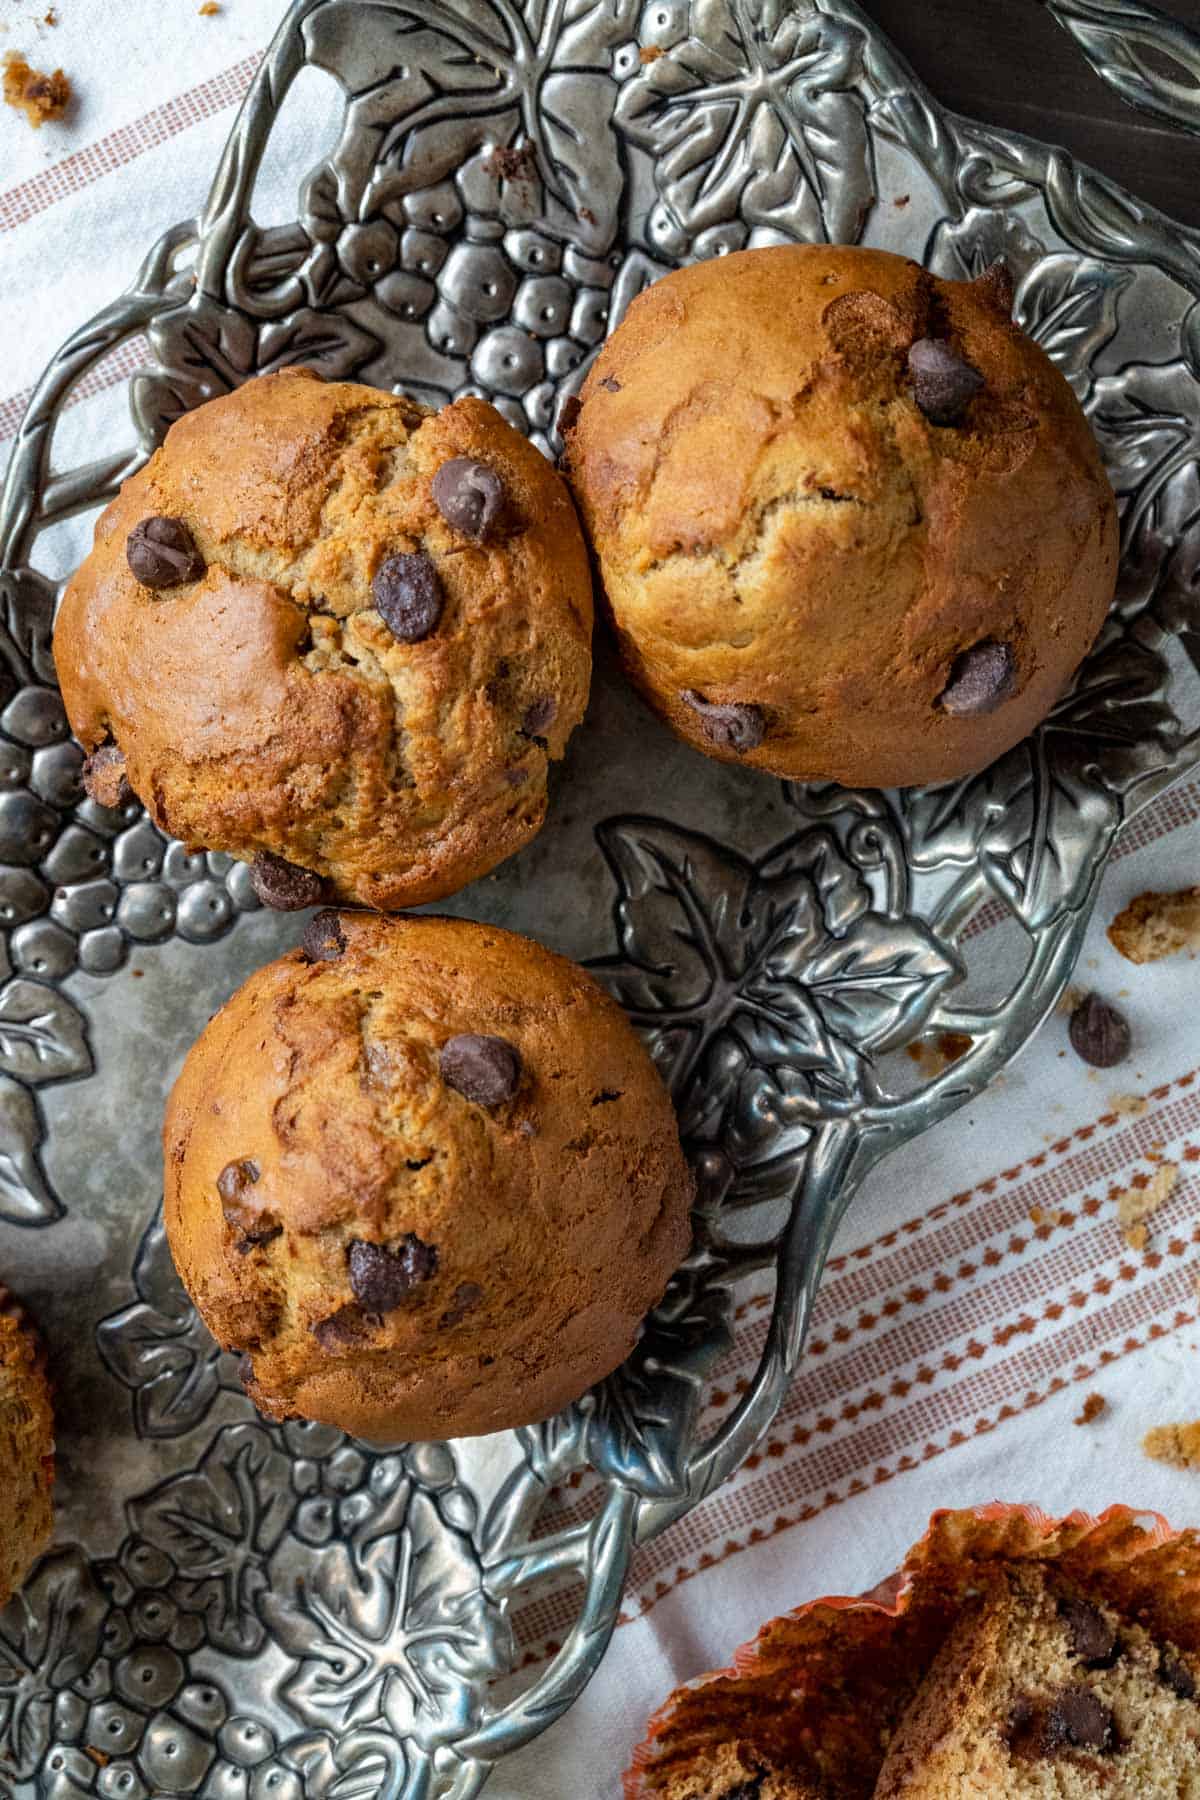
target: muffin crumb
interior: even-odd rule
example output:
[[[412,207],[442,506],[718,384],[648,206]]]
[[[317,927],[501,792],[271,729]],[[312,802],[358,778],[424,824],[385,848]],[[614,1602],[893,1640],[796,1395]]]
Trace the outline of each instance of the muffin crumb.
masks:
[[[1079,1414],[1075,1416],[1074,1423],[1078,1426],[1085,1426],[1089,1425],[1102,1416],[1107,1409],[1108,1404],[1104,1396],[1094,1391],[1086,1396]]]
[[[1135,897],[1116,917],[1108,929],[1109,940],[1118,953],[1135,964],[1154,962],[1185,950],[1194,951],[1200,943],[1200,888],[1193,887],[1166,894],[1146,892]]]
[[[1143,1437],[1143,1450],[1148,1457],[1178,1469],[1190,1471],[1200,1470],[1200,1419],[1189,1423],[1164,1425],[1151,1428]]]
[[[1136,1118],[1144,1116],[1148,1109],[1148,1103],[1144,1096],[1133,1094],[1118,1094],[1111,1097],[1109,1103],[1111,1111],[1119,1116]]]
[[[1178,1164],[1160,1163],[1152,1175],[1140,1185],[1135,1184],[1117,1193],[1118,1218],[1126,1243],[1135,1250],[1144,1249],[1148,1234],[1144,1223],[1171,1195],[1178,1179],[1179,1171]]]
[[[33,68],[19,51],[8,51],[3,58],[3,94],[5,102],[16,110],[23,112],[33,128],[39,129],[44,122],[58,120],[63,116],[73,97],[71,83],[61,68],[47,74]],[[46,23],[58,23],[47,14]]]

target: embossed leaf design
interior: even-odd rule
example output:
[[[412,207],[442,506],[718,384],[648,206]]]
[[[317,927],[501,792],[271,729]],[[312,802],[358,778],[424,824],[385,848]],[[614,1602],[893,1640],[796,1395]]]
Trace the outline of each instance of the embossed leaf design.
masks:
[[[203,1419],[222,1385],[222,1354],[182,1288],[171,1259],[160,1208],[144,1233],[133,1268],[138,1301],[101,1321],[96,1332],[100,1356],[116,1378],[133,1392],[135,1424],[140,1437],[171,1438],[189,1431]]]
[[[53,1552],[44,1558],[29,1581],[0,1615],[0,1768],[7,1764],[20,1780],[32,1776],[50,1743],[55,1693],[83,1675],[98,1655],[102,1626],[111,1606],[82,1550],[74,1547]]]
[[[1043,258],[1021,283],[1016,296],[1015,315],[1019,324],[1037,341],[1063,373],[1080,399],[1085,399],[1091,387],[1093,362],[1117,332],[1119,297],[1133,278],[1132,270],[1121,270],[1091,259],[1062,254]]]
[[[1048,0],[1048,12],[1072,35],[1097,73],[1130,105],[1171,124],[1200,132],[1200,36],[1189,25],[1137,0]]]
[[[479,1565],[472,1541],[448,1516],[447,1493],[434,1496],[408,1475],[346,1538],[302,1559],[290,1539],[275,1559],[270,1590],[262,1604],[276,1640],[300,1665],[282,1688],[283,1697],[305,1723],[340,1734],[379,1722],[401,1737],[409,1733],[426,1746],[452,1741],[474,1718],[480,1697],[472,1679],[506,1666],[507,1630],[480,1586]]]
[[[0,570],[0,656],[18,678],[26,683],[37,679],[55,685],[57,679],[51,651],[51,638],[55,604],[55,586],[36,571],[27,567]]]
[[[39,1149],[42,1139],[42,1127],[36,1101],[26,1087],[6,1076],[0,1076],[0,1220],[15,1224],[38,1225],[49,1223],[62,1216],[64,1207],[48,1185],[40,1163]]]
[[[83,1017],[62,992],[36,981],[17,977],[0,989],[0,1071],[35,1085],[91,1073],[93,1065]]]
[[[232,391],[249,377],[299,365],[316,367],[328,379],[349,379],[380,348],[375,337],[345,313],[302,308],[261,323],[200,293],[185,307],[156,319],[149,333],[159,367],[153,372],[133,376],[131,383],[132,404],[141,429],[157,442],[175,420],[205,401]]]
[[[703,28],[660,56],[622,90],[616,116],[629,137],[654,155],[657,188],[686,234],[735,220],[834,242],[856,242],[874,190],[863,103],[851,90],[861,56],[862,32],[825,14],[780,8],[752,24],[734,0],[706,0]]]
[[[181,1607],[205,1616],[209,1641],[229,1654],[252,1655],[260,1649],[266,1637],[257,1602],[268,1585],[267,1565],[288,1524],[294,1502],[289,1484],[290,1464],[268,1432],[258,1425],[240,1424],[223,1428],[212,1441],[196,1470],[170,1479],[149,1494],[131,1502],[128,1509],[133,1531],[168,1554],[179,1572],[171,1590]]]
[[[591,1462],[603,1475],[632,1487],[640,1494],[663,1498],[681,1492],[705,1378],[732,1341],[728,1323],[732,1301],[727,1287],[711,1280],[712,1270],[699,1258],[681,1269],[648,1319],[643,1337],[622,1367],[592,1390],[586,1421],[586,1442]]]

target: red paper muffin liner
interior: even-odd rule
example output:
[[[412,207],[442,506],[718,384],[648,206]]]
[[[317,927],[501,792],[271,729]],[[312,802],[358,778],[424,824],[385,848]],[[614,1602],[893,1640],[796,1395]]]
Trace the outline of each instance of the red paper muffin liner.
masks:
[[[1200,1650],[1200,1532],[1175,1530],[1158,1514],[1115,1505],[1096,1518],[1079,1511],[1055,1520],[1033,1506],[994,1503],[973,1509],[938,1511],[896,1574],[865,1595],[822,1597],[765,1624],[754,1640],[738,1649],[729,1667],[704,1675],[677,1689],[655,1714],[624,1778],[625,1800],[651,1800],[670,1779],[731,1740],[799,1778],[826,1785],[845,1800],[869,1800],[889,1735],[962,1606],[996,1562],[1051,1561],[1063,1575],[1186,1650]]]

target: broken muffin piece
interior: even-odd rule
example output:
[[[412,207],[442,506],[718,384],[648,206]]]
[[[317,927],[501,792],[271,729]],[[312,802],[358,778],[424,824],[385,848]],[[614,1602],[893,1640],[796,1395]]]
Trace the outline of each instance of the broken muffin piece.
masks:
[[[3,58],[3,96],[6,103],[15,109],[23,112],[33,128],[39,129],[44,122],[61,119],[73,97],[71,84],[61,67],[50,73],[38,72],[18,51],[8,51]],[[46,23],[54,22],[47,16]]]

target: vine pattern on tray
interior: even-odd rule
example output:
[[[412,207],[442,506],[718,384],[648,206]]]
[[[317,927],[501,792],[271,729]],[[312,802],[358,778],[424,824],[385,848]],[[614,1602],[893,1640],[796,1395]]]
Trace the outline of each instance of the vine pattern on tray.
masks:
[[[881,171],[896,162],[939,194],[924,260],[946,275],[974,276],[1003,255],[1015,277],[1017,317],[1059,365],[1092,418],[1123,506],[1125,551],[1119,604],[1072,691],[1030,741],[972,780],[900,796],[792,790],[801,829],[767,850],[726,843],[662,817],[614,817],[596,827],[614,889],[612,950],[592,964],[634,1018],[672,1090],[697,1178],[696,1241],[628,1363],[576,1406],[520,1434],[520,1463],[485,1514],[444,1445],[367,1448],[324,1426],[262,1422],[176,1281],[159,1215],[142,1234],[127,1302],[97,1326],[97,1353],[160,1471],[152,1488],[125,1497],[116,1548],[55,1547],[0,1620],[0,1763],[39,1796],[189,1794],[234,1800],[476,1794],[487,1764],[561,1714],[596,1664],[615,1620],[631,1541],[695,1501],[768,1422],[803,1327],[802,1260],[784,1232],[753,1243],[726,1230],[736,1213],[793,1207],[825,1155],[830,1208],[849,1164],[826,1152],[898,1115],[878,1061],[940,1020],[963,975],[955,933],[922,896],[925,877],[965,870],[1022,925],[1045,970],[1070,942],[1120,820],[1192,754],[1171,644],[1198,666],[1200,313],[1180,301],[1178,336],[1148,358],[1135,321],[1164,279],[1195,302],[1198,246],[1064,154],[949,118],[914,84],[851,0],[526,0],[429,0],[419,9],[372,0],[296,0],[223,164],[206,219],[165,234],[132,288],[55,359],[19,437],[0,521],[0,1220],[47,1225],[65,1212],[41,1165],[40,1088],[89,1075],[96,1049],[68,978],[115,974],[136,945],[216,942],[255,901],[244,867],[167,842],[136,803],[108,812],[84,797],[48,650],[55,589],[31,562],[39,527],[110,492],[182,412],[258,373],[295,363],[410,391],[432,404],[478,391],[552,455],[557,409],[636,293],[680,263],[760,243],[868,239],[889,204]],[[263,230],[252,221],[253,174],[288,79],[306,61],[333,74],[348,95],[340,142],[304,183],[296,222]],[[80,471],[49,473],[55,412],[96,358],[140,331],[150,360],[130,384],[133,446]],[[733,1282],[774,1260],[791,1344],[770,1349],[743,1418],[698,1446],[704,1384],[730,1341]],[[1168,108],[1178,100],[1140,55],[1160,26],[1136,0],[1055,0],[1051,9],[1119,88]],[[497,1701],[487,1684],[514,1667],[510,1604],[531,1581],[566,1568],[584,1579],[579,1619],[560,1655],[517,1700]],[[544,1547],[536,1529],[550,1487],[582,1468],[603,1482],[601,1514]],[[964,1059],[960,1098],[1003,1063],[1054,989],[1016,989],[984,1060]],[[1191,41],[1167,45],[1190,68]]]

